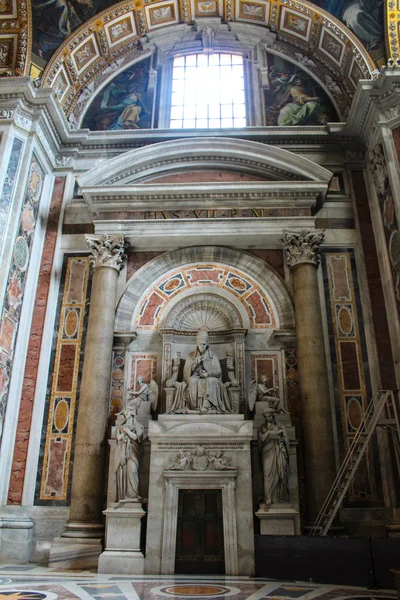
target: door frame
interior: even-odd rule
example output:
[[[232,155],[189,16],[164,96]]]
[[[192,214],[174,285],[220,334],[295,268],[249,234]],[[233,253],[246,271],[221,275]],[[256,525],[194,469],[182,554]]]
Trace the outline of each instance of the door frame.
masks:
[[[237,470],[221,471],[174,471],[164,470],[166,494],[164,508],[164,518],[161,565],[161,573],[166,574],[174,574],[175,566],[176,544],[178,513],[178,498],[180,489],[222,489],[223,530],[224,536],[225,575],[238,575],[238,557],[235,488]]]

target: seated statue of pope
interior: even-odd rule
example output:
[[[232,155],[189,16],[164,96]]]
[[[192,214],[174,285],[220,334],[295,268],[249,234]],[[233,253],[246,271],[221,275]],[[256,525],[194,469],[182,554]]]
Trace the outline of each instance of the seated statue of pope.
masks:
[[[215,410],[218,412],[230,412],[229,402],[226,389],[222,382],[222,371],[218,357],[213,353],[209,347],[208,331],[205,329],[199,329],[196,340],[196,349],[188,355],[185,363],[183,375],[184,381],[188,383],[188,390],[189,396],[188,401],[190,409],[204,411]]]
[[[221,413],[231,412],[230,404],[226,387],[222,381],[222,371],[218,357],[211,351],[209,344],[208,331],[202,328],[197,332],[196,349],[189,354],[185,362],[183,373],[183,383],[169,381],[176,389],[176,394],[170,412],[175,413],[186,412],[190,410],[204,412],[210,411]]]

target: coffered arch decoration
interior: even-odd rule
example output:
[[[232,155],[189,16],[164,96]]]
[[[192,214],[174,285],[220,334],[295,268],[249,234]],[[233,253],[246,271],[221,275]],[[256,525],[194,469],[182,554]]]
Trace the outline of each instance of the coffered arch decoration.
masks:
[[[29,4],[29,0],[2,0],[0,3],[0,76],[21,76],[29,74],[29,66],[31,51],[31,13]]]
[[[216,17],[221,19],[221,47],[235,40],[246,56],[262,48],[268,48],[282,56],[287,56],[314,74],[337,99],[343,118],[347,115],[358,79],[369,79],[375,74],[375,66],[368,53],[356,37],[344,24],[327,12],[306,0],[294,2],[290,0],[215,0],[211,2],[196,2],[185,0],[157,0],[149,4],[124,0],[89,20],[68,37],[52,57],[43,74],[42,84],[53,88],[72,127],[76,128],[86,107],[96,91],[122,69],[153,53],[157,47],[169,53],[178,43],[183,51],[202,50],[198,28],[203,28],[207,17],[212,17],[214,26]]]
[[[204,310],[204,319],[208,320],[207,313],[209,307],[211,323],[216,323],[216,328],[221,328],[224,323],[235,326],[241,324],[250,329],[294,329],[294,311],[292,301],[284,283],[274,270],[261,260],[246,253],[229,248],[212,246],[186,248],[166,253],[152,260],[136,272],[128,282],[118,304],[116,313],[115,330],[121,332],[161,329],[168,325],[187,322],[186,328],[194,325],[193,319],[203,318],[200,314],[194,318],[189,306],[198,307],[200,312]],[[228,310],[231,305],[235,308],[230,316]]]

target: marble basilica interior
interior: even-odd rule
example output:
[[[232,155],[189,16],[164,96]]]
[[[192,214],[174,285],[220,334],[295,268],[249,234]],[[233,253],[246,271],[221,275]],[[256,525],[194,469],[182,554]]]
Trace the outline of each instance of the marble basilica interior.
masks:
[[[0,1],[0,300],[0,559],[66,568],[98,568],[100,573],[254,575],[254,536],[308,536],[362,424],[383,397],[382,412],[386,425],[376,427],[342,499],[331,530],[342,536],[400,537],[400,461],[397,390],[400,386],[400,114],[399,8],[380,1],[382,27],[369,12],[369,31],[365,30],[368,0],[350,0],[335,14],[322,2],[278,0],[174,0],[99,2],[89,15],[91,3],[52,1],[44,14],[43,2]]]

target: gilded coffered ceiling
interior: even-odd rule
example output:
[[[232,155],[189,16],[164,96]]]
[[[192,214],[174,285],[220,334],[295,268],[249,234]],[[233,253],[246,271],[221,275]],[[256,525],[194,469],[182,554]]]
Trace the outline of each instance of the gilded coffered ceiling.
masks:
[[[20,75],[24,75],[30,60],[31,38],[31,22],[29,0],[0,0],[0,76]]]

